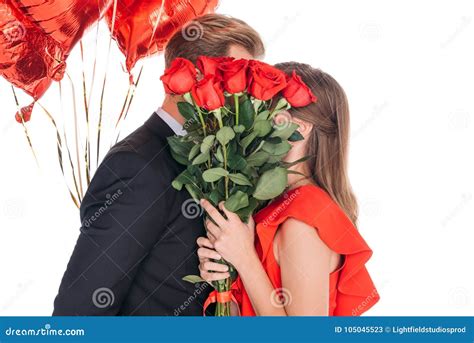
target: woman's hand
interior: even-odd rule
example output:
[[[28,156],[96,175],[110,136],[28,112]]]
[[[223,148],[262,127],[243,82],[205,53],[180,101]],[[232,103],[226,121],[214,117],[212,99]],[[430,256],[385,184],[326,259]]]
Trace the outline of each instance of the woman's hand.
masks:
[[[214,246],[208,238],[204,237],[200,237],[196,240],[199,247],[197,252],[199,259],[200,264],[199,265],[200,274],[201,278],[208,282],[223,280],[231,276],[228,271],[229,267],[226,265],[222,264],[211,261],[211,259],[216,260],[220,260],[221,256],[214,250]]]
[[[247,263],[252,263],[257,256],[254,245],[255,231],[255,223],[251,217],[248,224],[243,223],[236,214],[226,209],[222,201],[218,206],[225,215],[227,219],[208,201],[203,199],[200,204],[215,223],[210,220],[205,221],[208,232],[209,241],[217,253],[228,262],[232,264],[238,270]]]

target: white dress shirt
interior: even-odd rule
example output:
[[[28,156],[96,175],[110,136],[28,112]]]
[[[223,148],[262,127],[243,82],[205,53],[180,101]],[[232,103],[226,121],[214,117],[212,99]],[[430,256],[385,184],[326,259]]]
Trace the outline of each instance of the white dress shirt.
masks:
[[[172,131],[177,135],[178,135],[182,136],[186,134],[186,131],[184,130],[182,125],[173,117],[167,112],[160,107],[154,112],[172,129]]]

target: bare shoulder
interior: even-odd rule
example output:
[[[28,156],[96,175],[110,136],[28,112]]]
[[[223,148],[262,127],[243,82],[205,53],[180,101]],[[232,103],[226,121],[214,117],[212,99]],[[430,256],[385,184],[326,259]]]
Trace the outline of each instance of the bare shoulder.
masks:
[[[330,269],[336,269],[339,263],[340,258],[338,254],[331,250],[321,238],[317,229],[304,222],[294,218],[289,218],[281,224],[276,233],[273,245],[275,257],[276,261],[280,264],[282,258],[286,258],[296,260],[302,260],[315,259],[321,261],[326,261],[330,265]]]

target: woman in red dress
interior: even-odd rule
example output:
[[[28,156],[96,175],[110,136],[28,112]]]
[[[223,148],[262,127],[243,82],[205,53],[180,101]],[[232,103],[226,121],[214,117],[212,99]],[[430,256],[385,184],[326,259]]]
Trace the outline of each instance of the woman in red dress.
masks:
[[[356,228],[358,211],[356,199],[351,188],[347,172],[347,156],[349,132],[349,114],[347,98],[341,86],[329,75],[308,65],[291,62],[275,66],[290,75],[294,70],[318,98],[317,102],[302,108],[293,108],[288,112],[277,115],[277,121],[290,119],[299,125],[299,131],[305,139],[294,143],[285,160],[289,162],[310,156],[307,161],[295,165],[292,169],[297,172],[289,175],[288,190],[255,215],[248,223],[243,223],[236,214],[228,211],[220,204],[221,211],[225,213],[226,218],[208,202],[204,200],[200,203],[215,223],[207,221],[209,235],[198,239],[201,276],[208,282],[229,277],[227,267],[211,260],[223,258],[235,266],[239,275],[232,288],[232,294],[238,305],[234,310],[244,316],[286,316],[321,315],[355,316],[369,310],[380,298],[365,266],[373,253]],[[216,295],[211,294],[210,301]]]

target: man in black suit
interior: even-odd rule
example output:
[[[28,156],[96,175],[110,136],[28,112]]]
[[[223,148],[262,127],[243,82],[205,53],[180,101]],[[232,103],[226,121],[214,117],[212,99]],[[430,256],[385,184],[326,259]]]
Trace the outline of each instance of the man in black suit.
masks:
[[[202,305],[212,287],[206,283],[194,285],[181,279],[187,275],[199,275],[196,239],[205,234],[200,208],[190,197],[185,190],[178,192],[171,187],[172,180],[182,171],[182,167],[170,156],[166,138],[175,134],[181,134],[184,120],[179,113],[176,104],[180,99],[175,96],[166,96],[164,103],[141,127],[111,149],[96,172],[81,205],[80,212],[82,226],[80,234],[64,275],[54,305],[54,315],[202,315]],[[191,23],[201,31],[198,40],[186,35],[180,30],[172,38],[166,47],[165,60],[167,67],[175,57],[183,57],[195,62],[198,55],[219,56],[232,56],[238,58],[257,58],[265,53],[263,44],[257,32],[240,20],[221,15],[213,14],[198,18]]]

